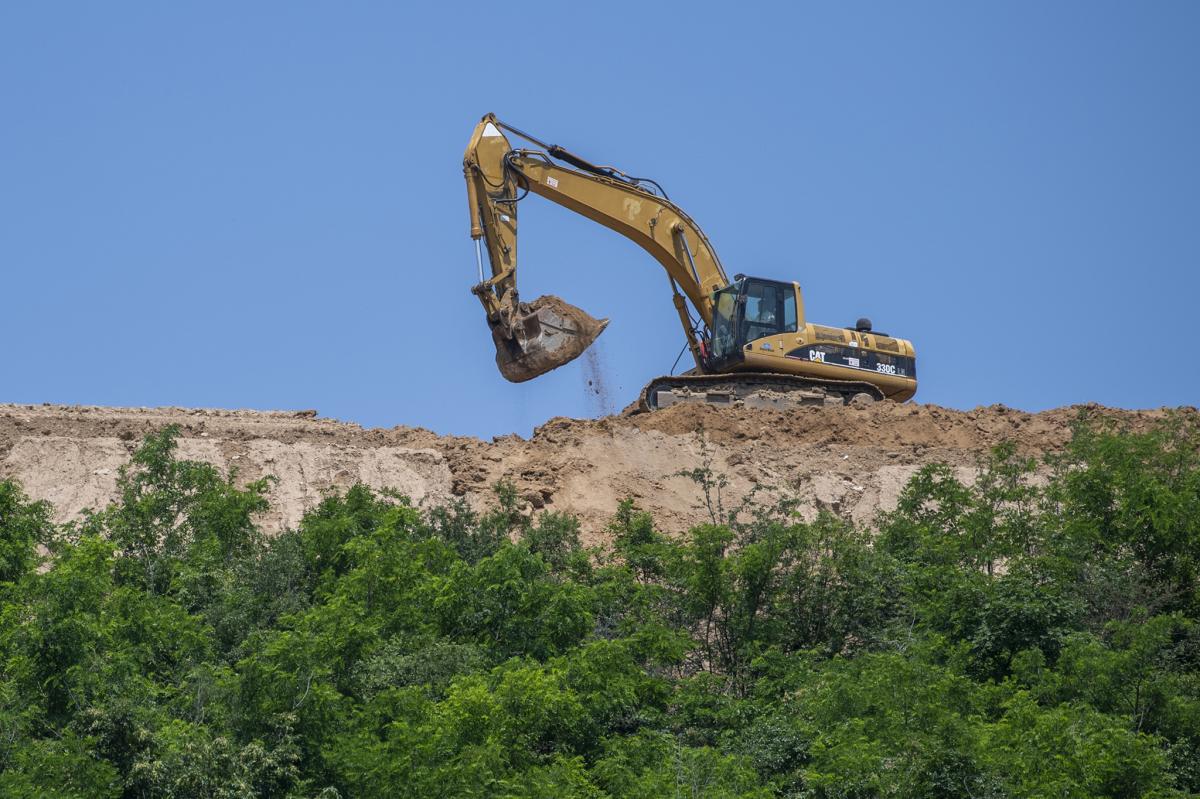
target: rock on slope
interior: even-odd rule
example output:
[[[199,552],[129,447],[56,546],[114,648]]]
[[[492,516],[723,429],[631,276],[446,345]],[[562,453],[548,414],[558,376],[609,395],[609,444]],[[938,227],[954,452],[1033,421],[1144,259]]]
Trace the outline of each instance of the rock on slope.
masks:
[[[997,443],[1012,439],[1023,452],[1036,455],[1063,447],[1082,406],[1032,414],[996,406],[965,412],[928,405],[883,403],[865,408],[804,408],[787,412],[679,406],[651,414],[586,420],[551,419],[528,440],[506,435],[487,442],[468,437],[442,436],[418,428],[371,429],[316,417],[315,412],[276,412],[29,405],[0,405],[0,478],[15,477],[32,497],[52,502],[59,521],[76,517],[85,509],[102,506],[114,497],[118,470],[145,434],[171,423],[180,426],[180,456],[210,462],[247,480],[274,474],[271,511],[261,520],[268,531],[292,525],[327,492],[362,482],[376,488],[394,487],[426,507],[461,497],[481,510],[492,500],[491,486],[500,479],[512,480],[530,510],[565,510],[580,516],[587,541],[600,537],[619,500],[628,496],[654,514],[662,530],[679,531],[709,518],[698,484],[678,472],[706,465],[728,480],[721,500],[730,508],[756,489],[760,498],[786,497],[800,500],[800,513],[812,517],[822,507],[859,522],[869,521],[879,509],[893,508],[903,484],[923,464],[938,461],[953,465],[969,480],[978,459]],[[1090,411],[1116,417],[1137,428],[1161,416],[1167,411],[1119,411],[1089,406]]]

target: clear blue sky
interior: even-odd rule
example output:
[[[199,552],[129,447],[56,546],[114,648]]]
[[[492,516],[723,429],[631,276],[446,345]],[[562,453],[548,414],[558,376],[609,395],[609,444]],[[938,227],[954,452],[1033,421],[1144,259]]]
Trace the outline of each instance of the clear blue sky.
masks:
[[[1128,407],[1195,404],[1200,394],[1200,276],[1200,3],[1154,2],[604,4],[534,3],[5,3],[0,12],[0,401],[316,409],[325,415],[373,425],[418,424],[443,433],[524,434],[550,417],[595,415],[582,360],[528,384],[509,385],[497,374],[483,313],[469,290],[475,271],[461,170],[461,154],[474,122],[486,111],[599,162],[656,178],[705,229],[729,271],[801,281],[811,321],[845,325],[862,315],[917,344],[921,400],[961,408],[1000,403],[1031,410],[1088,401]],[[597,346],[617,410],[649,379],[669,369],[683,342],[661,268],[627,240],[536,198],[522,205],[522,297],[553,292],[612,322]]]

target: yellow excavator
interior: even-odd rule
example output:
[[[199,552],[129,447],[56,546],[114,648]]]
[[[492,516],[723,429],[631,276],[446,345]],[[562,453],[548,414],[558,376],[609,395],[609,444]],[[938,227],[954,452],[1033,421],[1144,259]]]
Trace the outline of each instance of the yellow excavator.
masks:
[[[686,401],[784,408],[807,404],[859,404],[886,399],[904,402],[916,393],[915,353],[911,342],[874,331],[869,320],[861,318],[852,329],[807,323],[799,283],[736,275],[730,282],[710,241],[694,221],[651,179],[634,177],[612,166],[596,165],[556,145],[549,145],[487,114],[476,126],[463,157],[472,237],[475,241],[479,283],[472,288],[483,304],[496,349],[496,362],[503,376],[514,383],[529,380],[573,360],[587,349],[608,324],[551,295],[524,304],[517,291],[517,205],[531,193],[553,201],[621,234],[642,247],[666,270],[676,308],[695,367],[682,374],[655,378],[641,391],[639,409],[652,410]],[[512,148],[507,133],[533,146]],[[491,276],[484,276],[484,251]]]

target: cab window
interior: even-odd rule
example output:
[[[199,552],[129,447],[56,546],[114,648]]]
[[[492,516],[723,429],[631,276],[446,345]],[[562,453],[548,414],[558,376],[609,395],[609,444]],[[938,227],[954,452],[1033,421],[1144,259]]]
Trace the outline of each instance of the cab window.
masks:
[[[713,345],[713,356],[719,360],[726,358],[738,352],[739,346],[735,336],[735,321],[739,286],[736,284],[715,294],[715,309],[712,341]]]
[[[744,289],[745,301],[743,316],[743,341],[747,342],[782,332],[794,332],[797,327],[795,293],[792,285],[768,281],[748,280]]]

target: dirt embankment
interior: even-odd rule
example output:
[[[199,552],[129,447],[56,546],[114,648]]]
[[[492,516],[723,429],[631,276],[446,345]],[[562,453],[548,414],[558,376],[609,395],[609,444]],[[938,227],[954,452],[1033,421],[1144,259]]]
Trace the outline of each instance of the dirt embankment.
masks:
[[[722,501],[730,508],[755,489],[759,498],[798,498],[802,515],[813,516],[822,507],[859,522],[869,521],[879,509],[893,508],[902,486],[922,464],[948,462],[969,479],[980,456],[1000,441],[1013,440],[1021,451],[1035,455],[1061,448],[1070,439],[1072,423],[1084,408],[1065,408],[1033,414],[996,406],[962,412],[929,405],[883,403],[865,408],[804,408],[788,412],[678,406],[642,416],[611,416],[596,420],[551,419],[528,440],[506,435],[489,441],[437,434],[418,428],[371,429],[317,417],[312,411],[284,412],[0,405],[0,478],[16,477],[31,496],[52,502],[61,521],[114,499],[118,470],[145,434],[171,423],[180,426],[180,455],[236,471],[242,481],[274,474],[271,511],[261,520],[269,531],[292,525],[327,492],[361,482],[377,488],[394,487],[424,506],[462,497],[479,509],[491,502],[491,485],[502,479],[512,480],[531,511],[554,509],[579,515],[588,541],[600,537],[619,500],[629,497],[654,514],[663,530],[678,531],[708,518],[698,484],[678,472],[706,465],[728,480]],[[1136,428],[1162,417],[1166,410],[1121,411],[1089,406],[1087,411],[1118,418]]]

